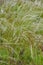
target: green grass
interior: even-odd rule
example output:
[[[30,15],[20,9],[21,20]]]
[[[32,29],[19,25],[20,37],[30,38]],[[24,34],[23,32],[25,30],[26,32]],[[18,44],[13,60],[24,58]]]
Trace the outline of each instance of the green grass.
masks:
[[[23,2],[22,0],[17,0],[19,1],[13,2],[13,1],[7,4],[0,5],[0,65],[43,65],[43,4],[42,0],[37,2],[36,4],[36,1],[31,1],[25,2],[27,1]],[[39,4],[40,1],[40,6]]]

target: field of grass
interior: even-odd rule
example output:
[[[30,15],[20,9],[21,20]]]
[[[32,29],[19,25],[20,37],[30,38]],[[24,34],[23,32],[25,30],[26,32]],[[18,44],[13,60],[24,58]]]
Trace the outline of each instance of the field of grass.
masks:
[[[43,0],[14,0],[16,1],[12,0],[10,2],[6,3],[0,5],[0,65],[43,65]]]

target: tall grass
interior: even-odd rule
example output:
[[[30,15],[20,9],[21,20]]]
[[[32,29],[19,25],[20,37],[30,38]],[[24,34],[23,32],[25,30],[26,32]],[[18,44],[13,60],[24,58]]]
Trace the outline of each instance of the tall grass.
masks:
[[[14,1],[12,0],[10,2],[2,4],[0,7],[0,56],[1,60],[0,61],[0,65],[39,65],[37,64],[42,65],[43,65],[43,4],[42,0],[38,1],[39,0],[33,0],[35,1],[31,0],[32,1],[25,0],[27,1],[23,0],[24,1],[20,0],[15,1],[17,0]]]

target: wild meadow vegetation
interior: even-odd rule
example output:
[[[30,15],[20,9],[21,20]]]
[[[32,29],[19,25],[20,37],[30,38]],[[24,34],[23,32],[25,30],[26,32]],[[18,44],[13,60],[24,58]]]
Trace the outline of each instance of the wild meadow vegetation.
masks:
[[[1,4],[0,2],[1,5],[0,6],[0,65],[43,65],[43,0],[12,0]],[[1,0],[0,1],[1,3]]]

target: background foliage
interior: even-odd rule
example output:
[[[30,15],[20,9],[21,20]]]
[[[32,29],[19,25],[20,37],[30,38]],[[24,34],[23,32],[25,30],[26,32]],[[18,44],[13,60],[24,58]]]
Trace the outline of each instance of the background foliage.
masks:
[[[42,65],[43,65],[43,0],[14,0],[16,1],[12,0],[10,1],[4,1],[7,3],[1,3],[0,8],[0,65],[39,65],[37,64]]]

